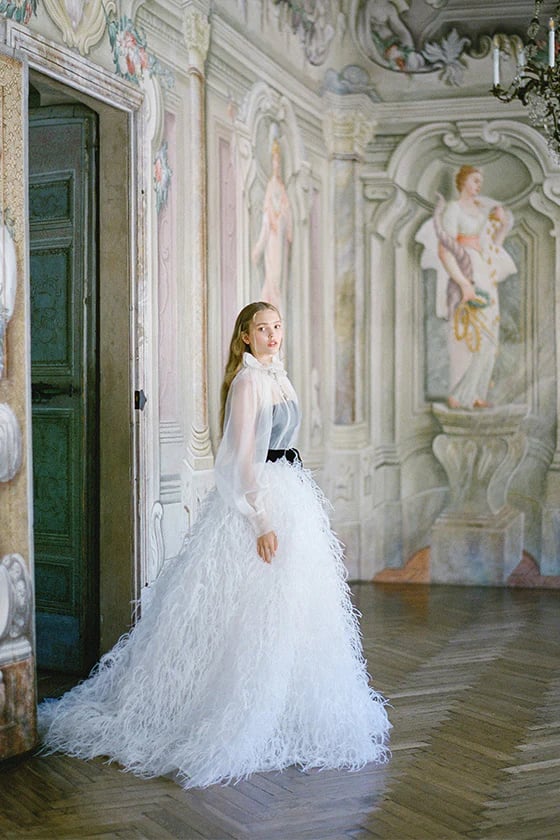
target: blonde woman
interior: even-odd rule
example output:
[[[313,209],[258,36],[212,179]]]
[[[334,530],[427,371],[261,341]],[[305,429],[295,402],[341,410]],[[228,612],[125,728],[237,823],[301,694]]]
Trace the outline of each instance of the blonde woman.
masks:
[[[84,759],[103,754],[141,776],[172,774],[187,788],[241,779],[256,771],[279,770],[289,765],[355,769],[370,761],[386,761],[389,724],[383,699],[370,687],[360,641],[358,622],[347,588],[340,544],[331,532],[322,495],[294,449],[300,418],[297,397],[279,358],[284,326],[277,308],[260,301],[243,308],[236,321],[222,391],[223,435],[215,461],[216,483],[178,557],[166,565],[153,587],[150,605],[132,632],[104,657],[91,678],[54,703],[41,706],[40,715],[46,750],[61,750]]]

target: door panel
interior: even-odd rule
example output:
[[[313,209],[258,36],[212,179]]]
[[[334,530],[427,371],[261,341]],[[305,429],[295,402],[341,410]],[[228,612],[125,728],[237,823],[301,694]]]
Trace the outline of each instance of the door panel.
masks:
[[[82,106],[59,106],[32,110],[29,117],[31,329],[35,523],[35,559],[37,650],[39,667],[82,673],[97,659],[98,633],[98,572],[97,539],[98,478],[96,339],[96,276],[95,159],[96,125],[94,113]]]

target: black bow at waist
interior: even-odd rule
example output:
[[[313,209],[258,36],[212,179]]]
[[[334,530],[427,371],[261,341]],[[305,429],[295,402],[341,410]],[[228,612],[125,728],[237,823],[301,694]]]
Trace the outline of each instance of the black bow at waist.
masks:
[[[302,463],[301,457],[299,451],[293,447],[288,449],[269,449],[267,453],[266,461],[274,462],[283,458],[284,458],[290,463]]]

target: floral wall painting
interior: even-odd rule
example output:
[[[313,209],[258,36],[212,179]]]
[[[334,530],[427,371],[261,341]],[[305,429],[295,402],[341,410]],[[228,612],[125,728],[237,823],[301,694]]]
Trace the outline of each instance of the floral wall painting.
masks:
[[[158,214],[166,205],[168,198],[169,187],[171,182],[172,172],[168,159],[168,141],[164,140],[157,152],[154,161],[154,171],[153,180],[156,197],[156,206]]]
[[[32,15],[37,13],[38,0],[0,0],[0,14],[14,20],[18,23],[28,24]]]
[[[283,313],[285,306],[289,270],[290,248],[293,236],[293,216],[290,202],[282,174],[282,155],[280,142],[276,132],[277,127],[273,124],[271,133],[272,139],[269,145],[270,151],[270,166],[271,172],[266,188],[262,205],[262,215],[259,233],[252,251],[252,261],[255,266],[262,266],[261,282],[258,298],[271,303]]]
[[[7,375],[7,339],[8,325],[13,314],[15,302],[17,283],[17,268],[15,247],[10,230],[9,214],[4,213],[5,223],[0,224],[0,379]]]
[[[107,29],[116,73],[121,77],[135,84],[140,84],[146,72],[150,76],[158,76],[167,88],[174,87],[174,76],[168,69],[164,67],[154,55],[149,52],[145,34],[136,27],[132,19],[125,16],[118,17],[106,11]]]
[[[516,284],[505,292],[503,286],[516,279],[518,268],[506,246],[506,240],[513,227],[513,215],[503,204],[482,193],[483,173],[477,166],[463,165],[454,172],[456,198],[447,201],[439,194],[433,216],[424,223],[415,238],[423,247],[421,263],[427,285],[431,284],[431,292],[426,295],[427,307],[433,307],[435,312],[426,312],[426,398],[431,401],[446,400],[449,407],[470,410],[488,407],[491,403],[498,354],[502,337],[500,308],[505,309],[510,320],[513,311],[519,316],[518,297],[520,287]]]

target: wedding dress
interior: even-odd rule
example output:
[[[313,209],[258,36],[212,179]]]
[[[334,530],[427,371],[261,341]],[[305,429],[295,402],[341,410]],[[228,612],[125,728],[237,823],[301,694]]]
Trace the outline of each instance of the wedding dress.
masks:
[[[309,472],[297,461],[266,461],[267,451],[292,448],[299,423],[298,400],[280,362],[264,367],[250,354],[245,352],[243,366],[230,387],[223,436],[216,458],[216,488],[209,493],[179,555],[167,563],[150,589],[148,603],[135,627],[99,662],[89,678],[56,701],[45,701],[38,710],[44,749],[86,758],[105,756],[140,776],[172,774],[186,787],[202,787],[219,782],[236,781],[258,771],[279,770],[288,766],[356,769],[371,761],[384,761],[388,758],[387,738],[390,727],[383,698],[370,687],[361,645],[357,613],[351,604],[340,544],[330,529],[325,500]],[[256,553],[256,537],[274,528],[279,548],[270,565],[263,562]]]

